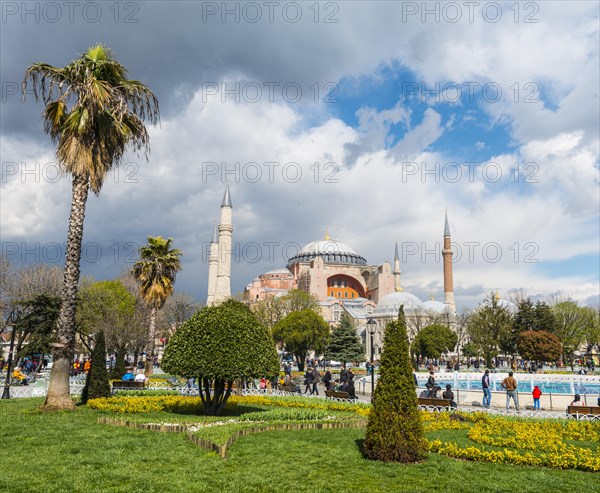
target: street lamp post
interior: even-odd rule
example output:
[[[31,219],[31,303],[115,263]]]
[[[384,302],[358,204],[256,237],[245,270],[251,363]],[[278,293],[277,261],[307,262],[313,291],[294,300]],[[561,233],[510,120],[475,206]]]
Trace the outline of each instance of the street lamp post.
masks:
[[[373,338],[375,333],[376,327],[376,322],[371,317],[367,322],[367,326],[370,337],[370,345],[371,379],[371,395],[373,398],[375,384],[374,375],[374,345]]]
[[[10,399],[10,380],[12,369],[13,355],[15,339],[16,329],[15,327],[17,319],[17,315],[14,309],[9,317],[9,321],[12,327],[11,338],[7,363],[7,371],[4,388],[2,394],[1,399]]]

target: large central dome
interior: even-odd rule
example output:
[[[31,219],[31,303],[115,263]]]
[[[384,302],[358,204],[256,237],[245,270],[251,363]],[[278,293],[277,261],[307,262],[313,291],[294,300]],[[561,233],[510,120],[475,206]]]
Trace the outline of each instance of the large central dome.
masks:
[[[356,253],[354,249],[339,241],[331,239],[313,241],[304,246],[298,254],[288,260],[288,266],[301,262],[309,262],[317,257],[321,257],[325,263],[360,265],[366,265],[366,259]]]
[[[330,240],[319,240],[310,242],[301,249],[300,254],[319,253],[336,253],[357,255],[355,251],[352,248],[345,244],[336,240],[328,239]]]

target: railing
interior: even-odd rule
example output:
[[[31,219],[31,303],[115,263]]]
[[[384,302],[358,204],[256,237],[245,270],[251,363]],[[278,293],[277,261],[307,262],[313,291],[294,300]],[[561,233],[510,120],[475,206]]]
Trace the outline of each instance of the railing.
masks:
[[[42,397],[46,396],[48,389],[47,387],[38,387],[33,385],[23,386],[10,386],[10,398],[23,398]],[[84,385],[70,385],[70,395],[81,395]]]

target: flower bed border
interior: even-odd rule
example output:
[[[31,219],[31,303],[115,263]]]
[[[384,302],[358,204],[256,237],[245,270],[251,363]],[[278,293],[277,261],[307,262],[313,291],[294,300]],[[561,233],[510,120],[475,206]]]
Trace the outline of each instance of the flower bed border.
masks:
[[[199,437],[191,432],[187,431],[188,425],[176,424],[138,423],[125,420],[105,417],[98,417],[98,423],[160,432],[185,432],[188,441],[209,451],[215,451],[222,459],[226,458],[228,449],[240,437],[256,433],[268,431],[295,430],[332,429],[366,427],[368,421],[363,419],[350,421],[311,423],[295,423],[260,426],[238,430],[231,435],[225,444],[221,445],[215,443],[207,439]]]

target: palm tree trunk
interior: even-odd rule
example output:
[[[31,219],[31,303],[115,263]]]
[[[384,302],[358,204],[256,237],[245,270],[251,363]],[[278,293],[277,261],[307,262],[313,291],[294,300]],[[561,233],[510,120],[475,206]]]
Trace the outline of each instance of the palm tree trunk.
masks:
[[[157,309],[154,307],[152,307],[150,317],[149,340],[148,347],[146,363],[145,368],[145,375],[147,378],[151,376],[153,372],[153,366],[155,346],[156,326],[156,317]]]
[[[66,258],[63,285],[62,302],[57,323],[57,336],[56,341],[53,345],[53,362],[48,391],[44,405],[45,409],[74,409],[74,405],[70,396],[69,377],[75,346],[76,325],[75,320],[76,303],[80,273],[80,264],[84,217],[89,188],[87,179],[80,176],[74,175],[72,181],[72,200],[69,221]]]

